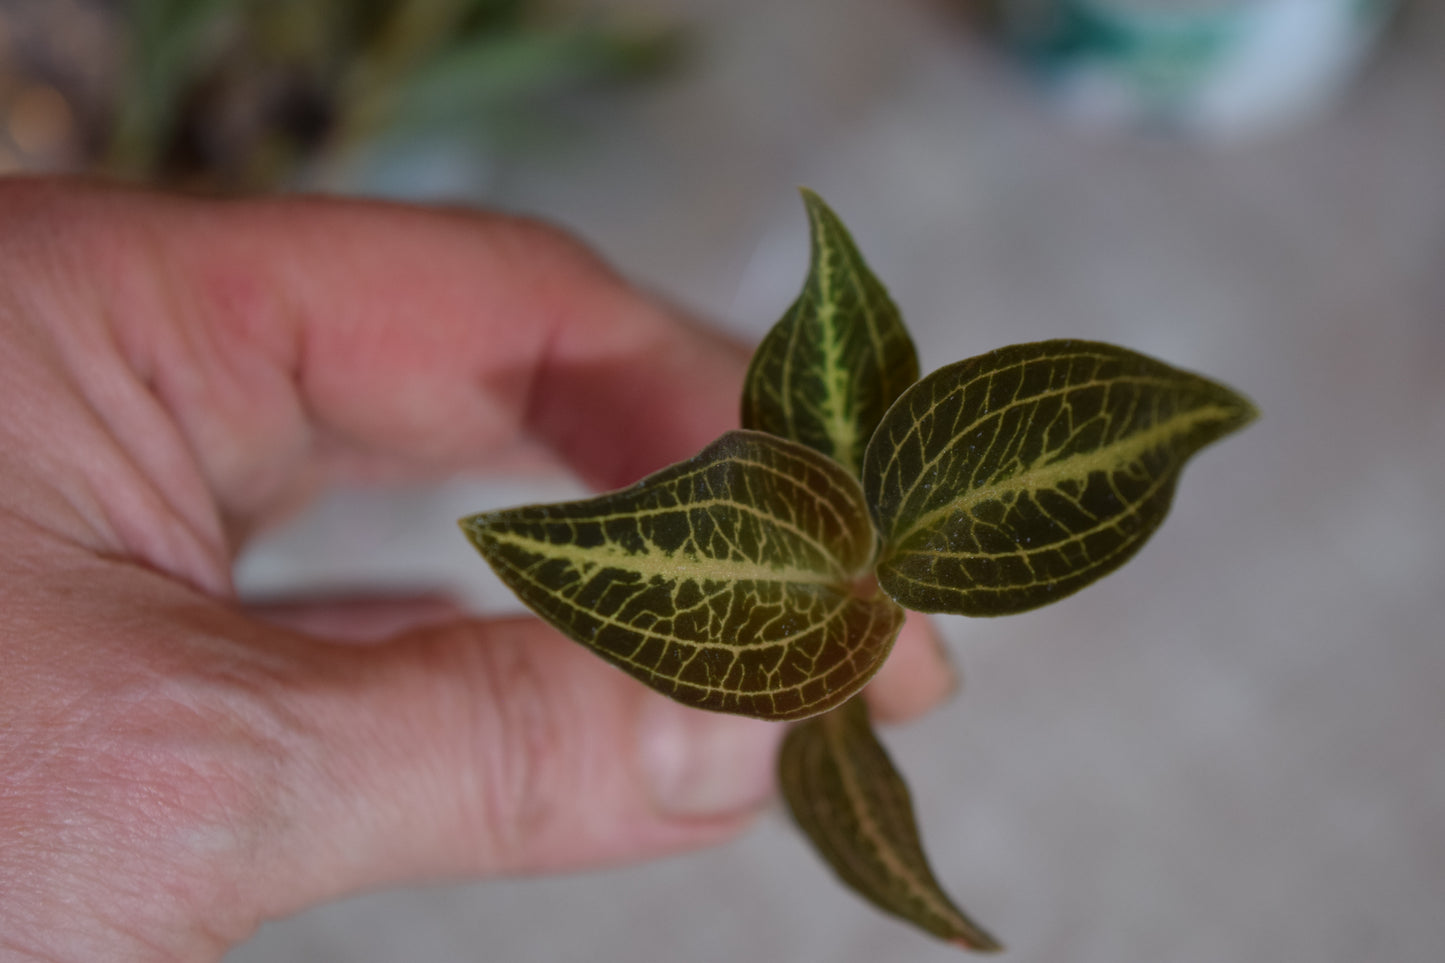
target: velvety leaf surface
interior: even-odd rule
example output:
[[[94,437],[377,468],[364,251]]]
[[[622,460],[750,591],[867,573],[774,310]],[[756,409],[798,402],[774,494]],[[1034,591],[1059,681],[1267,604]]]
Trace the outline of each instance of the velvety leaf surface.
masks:
[[[756,350],[744,385],[742,425],[798,441],[833,458],[854,474],[858,473],[867,442],[889,405],[918,377],[918,361],[912,341],[887,291],[868,268],[839,218],[812,191],[802,191],[810,225],[811,265],[802,292]]]
[[[756,431],[729,432],[693,459],[664,469],[627,489],[584,501],[524,507],[472,516],[460,521],[464,531],[505,583],[532,609],[556,627],[652,687],[691,706],[770,719],[799,719],[841,703],[872,677],[890,650],[903,618],[903,610],[879,591],[868,573],[877,541],[858,482],[835,463],[802,445]]]
[[[840,878],[858,893],[883,910],[907,920],[938,937],[977,951],[996,951],[1003,948],[954,904],[935,879],[921,844],[908,789],[872,730],[864,700],[856,699],[792,728],[784,742],[779,761],[780,784],[794,819]]]
[[[1002,615],[1034,608],[1068,595],[1121,566],[1164,520],[1184,462],[1202,447],[1255,418],[1253,405],[1226,387],[1120,347],[1087,341],[1061,340],[1008,347],[940,369],[907,391],[882,422],[867,452],[862,480],[885,543],[877,575],[886,592],[909,609],[972,615]]]

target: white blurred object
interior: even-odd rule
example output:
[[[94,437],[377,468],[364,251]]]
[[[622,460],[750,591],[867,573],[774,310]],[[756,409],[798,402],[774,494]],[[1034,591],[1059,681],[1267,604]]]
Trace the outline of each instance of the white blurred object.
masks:
[[[1393,0],[995,0],[999,26],[1007,43],[1044,77],[1070,112],[1089,122],[1182,131],[1212,139],[1244,138],[1295,125],[1328,107],[1373,51],[1396,4]]]

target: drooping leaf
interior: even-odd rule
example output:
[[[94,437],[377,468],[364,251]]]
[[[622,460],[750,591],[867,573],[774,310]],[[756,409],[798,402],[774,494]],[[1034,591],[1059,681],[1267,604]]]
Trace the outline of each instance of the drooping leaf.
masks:
[[[919,376],[916,351],[894,302],[863,260],[842,222],[814,192],[802,191],[810,224],[811,264],[802,292],[756,350],[745,383],[742,408],[742,426],[793,439],[828,455],[855,474],[859,471],[867,442],[888,407]]]
[[[802,445],[758,432],[728,432],[695,458],[660,471],[627,489],[579,502],[523,507],[463,518],[463,530],[505,583],[547,622],[657,690],[691,706],[770,719],[799,719],[842,703],[871,677],[887,655],[903,619],[903,610],[880,592],[869,575],[876,539],[859,484],[838,465]]]
[[[1002,615],[1031,609],[1066,596],[1119,567],[1138,550],[1165,517],[1183,464],[1201,447],[1243,426],[1257,414],[1249,401],[1217,383],[1116,346],[1085,341],[1059,340],[1008,347],[942,368],[907,391],[882,422],[868,449],[862,479],[884,542],[877,576],[889,595],[910,609],[971,615]]]
[[[908,788],[874,734],[863,699],[853,699],[838,708],[793,727],[785,739],[778,762],[781,787],[793,817],[821,855],[844,882],[879,908],[909,921],[940,938],[977,951],[994,952],[1003,947],[956,906],[940,886],[929,865],[921,843]]]

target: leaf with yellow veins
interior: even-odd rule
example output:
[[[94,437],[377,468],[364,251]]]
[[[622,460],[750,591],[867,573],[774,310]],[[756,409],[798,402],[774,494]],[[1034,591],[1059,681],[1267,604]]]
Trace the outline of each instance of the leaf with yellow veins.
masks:
[[[1003,947],[956,906],[935,878],[923,851],[908,789],[872,730],[864,700],[854,699],[840,707],[792,728],[784,742],[778,763],[782,790],[794,819],[838,876],[849,886],[880,909],[907,920],[935,936],[979,952],[996,952]]]
[[[523,507],[471,516],[461,521],[462,529],[504,582],[532,609],[557,628],[653,688],[690,706],[775,720],[802,718],[838,705],[862,687],[887,657],[903,619],[903,610],[879,591],[870,574],[877,539],[857,480],[831,460],[800,444],[757,432],[735,431],[724,435],[692,460],[669,467],[624,490],[582,501]]]
[[[909,609],[970,615],[1002,615],[1032,609],[1071,594],[1123,565],[1164,521],[1184,463],[1202,447],[1247,424],[1257,414],[1249,401],[1222,385],[1121,347],[1088,341],[1060,340],[1010,346],[944,367],[911,387],[887,414],[870,443],[861,477],[884,542],[877,577],[890,596]]]
[[[895,304],[865,262],[840,219],[815,193],[803,190],[811,238],[811,266],[801,293],[755,351],[743,389],[742,426],[795,440],[824,453],[857,475],[869,437],[893,400],[919,377],[916,351]]]

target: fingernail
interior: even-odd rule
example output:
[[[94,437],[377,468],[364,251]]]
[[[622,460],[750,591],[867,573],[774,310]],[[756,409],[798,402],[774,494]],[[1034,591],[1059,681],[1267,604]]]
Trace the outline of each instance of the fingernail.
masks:
[[[775,756],[785,728],[779,724],[687,708],[658,696],[649,700],[639,716],[639,762],[659,811],[669,816],[713,817],[745,813],[762,805],[775,791]]]

